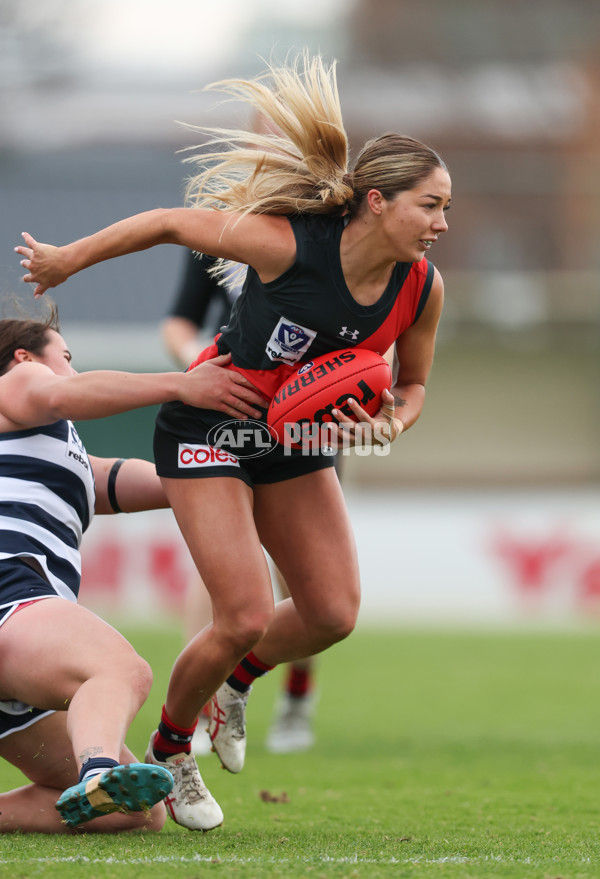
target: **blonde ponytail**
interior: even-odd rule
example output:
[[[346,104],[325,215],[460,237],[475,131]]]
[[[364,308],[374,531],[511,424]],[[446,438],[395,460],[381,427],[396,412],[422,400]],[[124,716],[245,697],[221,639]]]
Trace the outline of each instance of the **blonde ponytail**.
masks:
[[[203,127],[198,129],[209,135],[209,142],[200,152],[183,160],[202,165],[204,170],[189,179],[186,191],[186,203],[193,206],[245,213],[267,213],[287,215],[298,213],[340,215],[354,194],[348,171],[348,139],[343,126],[334,64],[326,68],[322,59],[303,53],[290,67],[269,67],[265,73],[252,80],[228,79],[207,86],[227,94],[231,100],[244,100],[263,122],[262,130],[245,131]]]

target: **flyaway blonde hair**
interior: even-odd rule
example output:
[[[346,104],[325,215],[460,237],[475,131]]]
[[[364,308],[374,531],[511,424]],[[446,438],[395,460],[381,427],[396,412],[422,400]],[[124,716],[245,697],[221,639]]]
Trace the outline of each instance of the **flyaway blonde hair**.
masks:
[[[446,169],[444,162],[432,148],[406,135],[387,134],[366,143],[356,159],[352,172],[348,170],[348,139],[343,125],[334,63],[327,67],[319,56],[311,58],[305,51],[289,66],[269,67],[265,73],[252,80],[228,79],[206,86],[230,95],[230,100],[243,100],[250,106],[258,123],[251,131],[191,126],[209,135],[208,145],[189,148],[201,151],[183,160],[203,166],[203,170],[189,179],[185,200],[189,206],[240,213],[267,213],[291,216],[295,214],[356,215],[370,190],[377,189],[387,199],[392,199],[400,192],[414,188],[438,167]],[[226,260],[218,260],[210,272],[222,279],[232,270],[235,280],[246,270]]]
[[[334,64],[327,68],[320,57],[311,58],[305,51],[290,67],[269,67],[265,73],[252,80],[228,79],[206,86],[229,95],[231,100],[242,100],[249,104],[260,123],[252,131],[202,127],[195,128],[209,135],[208,145],[199,153],[183,160],[203,165],[203,171],[189,179],[185,199],[190,206],[248,213],[265,213],[289,215],[296,213],[325,214],[341,214],[354,193],[348,175],[348,139],[343,125]]]

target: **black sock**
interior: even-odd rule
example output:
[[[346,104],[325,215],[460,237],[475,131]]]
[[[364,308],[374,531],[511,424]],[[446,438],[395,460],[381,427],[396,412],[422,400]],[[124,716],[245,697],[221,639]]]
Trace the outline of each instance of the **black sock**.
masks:
[[[106,757],[101,757],[97,758],[90,758],[83,763],[79,775],[79,782],[83,781],[86,777],[92,777],[102,772],[120,765],[117,760]]]

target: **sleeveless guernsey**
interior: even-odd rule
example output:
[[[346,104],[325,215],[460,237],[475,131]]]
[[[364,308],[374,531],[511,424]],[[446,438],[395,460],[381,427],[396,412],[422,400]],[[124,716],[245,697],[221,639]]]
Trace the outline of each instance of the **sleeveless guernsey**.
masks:
[[[80,584],[81,566],[79,548],[82,537],[94,514],[95,494],[93,475],[86,451],[71,421],[61,420],[51,425],[0,434],[0,623],[18,602],[44,595],[57,595],[76,602]],[[16,559],[24,561],[40,574],[40,585],[24,594],[13,577],[1,577],[1,571],[7,569],[7,561]]]
[[[367,348],[383,355],[400,335],[418,319],[428,299],[433,279],[433,265],[424,258],[418,263],[396,263],[385,291],[376,303],[363,306],[354,300],[345,282],[340,259],[340,242],[345,223],[343,218],[302,217],[289,218],[297,244],[297,256],[294,265],[272,282],[263,284],[255,271],[249,267],[241,295],[234,304],[229,323],[216,338],[215,344],[204,350],[193,366],[217,354],[232,353],[232,368],[244,373],[270,400],[281,383],[301,364],[322,354],[349,347]]]

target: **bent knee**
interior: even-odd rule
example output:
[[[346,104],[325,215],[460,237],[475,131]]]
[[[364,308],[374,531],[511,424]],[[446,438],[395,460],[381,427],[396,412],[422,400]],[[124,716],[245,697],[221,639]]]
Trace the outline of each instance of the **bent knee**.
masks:
[[[149,695],[153,681],[153,673],[150,664],[145,660],[138,656],[139,662],[137,668],[137,683],[139,691],[144,694],[144,699]]]
[[[348,606],[342,609],[340,608],[331,608],[328,613],[323,613],[314,620],[312,627],[320,639],[328,646],[343,640],[351,634],[355,627],[358,615],[358,606]]]
[[[326,629],[329,639],[332,644],[345,639],[353,632],[356,624],[356,615],[352,615],[351,617],[347,617],[331,620]]]
[[[216,628],[222,632],[223,637],[228,643],[233,653],[242,655],[249,651],[257,643],[263,638],[272,619],[272,612],[261,611],[252,613],[242,614],[233,619],[223,620],[220,626]]]
[[[126,680],[128,685],[136,694],[141,701],[145,701],[151,690],[153,679],[153,674],[150,664],[136,653],[133,651],[133,655],[129,657],[128,662],[123,665],[120,670],[121,676]]]

